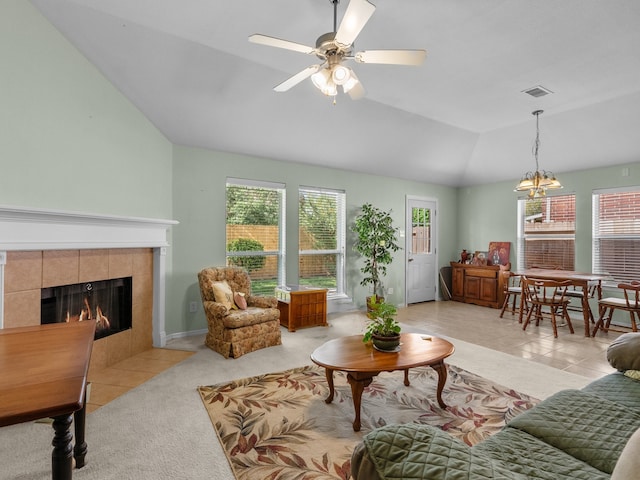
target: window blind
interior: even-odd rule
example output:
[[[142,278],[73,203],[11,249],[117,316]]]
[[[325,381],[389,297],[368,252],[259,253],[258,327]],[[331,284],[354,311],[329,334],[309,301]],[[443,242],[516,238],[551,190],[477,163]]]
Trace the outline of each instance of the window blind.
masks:
[[[539,268],[549,268],[569,270],[574,270],[575,266],[575,194],[571,194],[529,199],[520,199],[518,205],[519,209],[518,248],[518,269]]]
[[[627,282],[640,279],[640,190],[636,187],[625,191],[617,190],[593,192],[593,233],[592,260],[594,272],[611,275],[615,283]]]
[[[259,294],[273,295],[275,287],[285,283],[284,214],[284,204],[285,190],[283,186],[252,181],[245,182],[237,179],[228,179],[226,186],[226,253],[227,265],[240,266],[247,270],[252,281],[252,293]]]
[[[308,187],[300,187],[299,193],[299,283],[329,288],[329,295],[342,294],[344,291],[343,283],[344,273],[344,246],[346,225],[345,214],[345,193],[340,191]]]

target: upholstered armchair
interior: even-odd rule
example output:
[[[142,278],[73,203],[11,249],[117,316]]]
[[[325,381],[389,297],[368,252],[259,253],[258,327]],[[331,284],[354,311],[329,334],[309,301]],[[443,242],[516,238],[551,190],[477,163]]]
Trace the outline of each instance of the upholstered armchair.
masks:
[[[199,283],[204,309],[208,324],[208,331],[205,341],[207,346],[227,358],[237,358],[244,354],[263,348],[281,344],[281,335],[276,297],[255,296],[251,295],[251,281],[245,269],[237,267],[211,267],[201,270],[198,274]]]

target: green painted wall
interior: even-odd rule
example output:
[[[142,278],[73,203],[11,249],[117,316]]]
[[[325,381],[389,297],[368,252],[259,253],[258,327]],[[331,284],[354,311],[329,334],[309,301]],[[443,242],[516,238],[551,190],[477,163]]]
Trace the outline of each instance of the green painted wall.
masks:
[[[516,265],[517,201],[520,195],[512,191],[518,179],[512,181],[459,189],[458,237],[457,242],[458,251],[466,247],[469,251],[480,250],[487,250],[490,241],[511,241],[511,261],[514,269]],[[592,260],[591,256],[592,226],[592,191],[598,189],[640,185],[640,163],[557,174],[564,187],[559,193],[576,193],[576,270],[591,271]],[[628,169],[628,176],[623,176],[623,169]]]
[[[171,172],[172,152],[171,143],[74,47],[28,2],[23,0],[1,0],[0,5],[0,146],[0,204],[121,215],[163,218],[171,218]]]
[[[455,252],[457,235],[455,218],[457,209],[456,189],[376,176],[227,153],[175,146],[174,151],[173,189],[174,207],[174,218],[181,223],[174,229],[173,265],[174,281],[167,301],[168,309],[167,334],[206,328],[204,313],[200,309],[196,314],[188,313],[188,304],[192,301],[201,302],[196,274],[203,267],[225,264],[225,184],[228,177],[286,183],[287,213],[287,277],[289,283],[296,282],[298,266],[297,250],[298,246],[297,217],[298,187],[303,186],[321,187],[345,190],[347,202],[347,225],[351,225],[362,203],[369,202],[382,209],[392,211],[395,226],[404,231],[405,200],[407,195],[438,199],[439,262],[446,265]],[[357,256],[348,246],[346,256],[347,270],[346,289],[357,305],[363,305],[367,290],[360,286],[360,264]],[[398,305],[404,302],[404,276],[405,252],[398,251],[385,280],[385,286],[395,288],[395,293],[389,299]],[[354,235],[347,231],[348,240]]]
[[[6,205],[122,215],[175,219],[181,222],[170,235],[171,246],[167,260],[167,305],[166,332],[170,334],[207,328],[201,308],[196,314],[187,313],[189,301],[201,302],[195,276],[202,267],[224,263],[225,239],[225,177],[251,178],[287,184],[287,218],[297,219],[297,193],[299,185],[343,189],[347,195],[348,224],[352,223],[360,205],[368,201],[381,208],[392,211],[397,227],[404,230],[405,195],[438,199],[438,261],[440,267],[457,258],[461,249],[486,250],[490,241],[512,241],[512,260],[515,264],[516,220],[516,195],[512,190],[516,181],[458,189],[245,156],[174,146],[78,51],[25,0],[1,0],[0,11],[0,204]],[[577,193],[576,269],[591,269],[591,193],[593,189],[640,184],[640,163],[628,164],[629,176],[622,176],[622,166],[559,174],[567,192]],[[359,258],[347,249],[347,293],[361,306],[367,291],[360,285]],[[385,285],[396,289],[390,301],[403,302],[405,253],[401,250],[389,270]],[[290,282],[297,276],[297,222],[289,220],[287,234],[288,241],[287,274]]]

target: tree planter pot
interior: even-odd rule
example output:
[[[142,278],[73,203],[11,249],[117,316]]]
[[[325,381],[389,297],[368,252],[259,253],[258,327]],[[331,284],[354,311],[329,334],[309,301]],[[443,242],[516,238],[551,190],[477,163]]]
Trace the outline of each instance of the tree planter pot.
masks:
[[[382,296],[375,296],[377,297],[371,296],[367,296],[366,299],[367,312],[369,313],[374,311],[374,309],[372,306],[372,299],[375,298],[378,303],[380,303],[384,302],[384,297]]]
[[[375,348],[380,351],[387,352],[395,352],[399,350],[400,342],[400,335],[390,336],[384,336],[373,334],[372,337],[372,341]]]

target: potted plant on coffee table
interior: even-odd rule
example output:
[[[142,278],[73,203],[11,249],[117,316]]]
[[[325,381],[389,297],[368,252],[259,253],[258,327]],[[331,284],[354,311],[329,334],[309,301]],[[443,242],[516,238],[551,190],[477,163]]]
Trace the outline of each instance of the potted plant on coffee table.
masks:
[[[397,308],[392,304],[386,302],[374,294],[371,298],[370,303],[370,311],[367,312],[368,321],[363,338],[363,342],[371,341],[376,349],[382,351],[395,351],[399,348],[401,327],[396,318],[397,312]]]
[[[400,249],[397,237],[397,229],[393,227],[393,222],[390,212],[383,211],[366,202],[362,207],[361,213],[356,217],[355,222],[351,229],[358,235],[353,249],[364,257],[364,265],[360,269],[365,275],[359,284],[363,286],[372,285],[374,295],[384,298],[384,293],[380,279],[386,275],[386,266],[392,263],[393,258],[392,254]],[[366,303],[369,304],[369,296]]]

